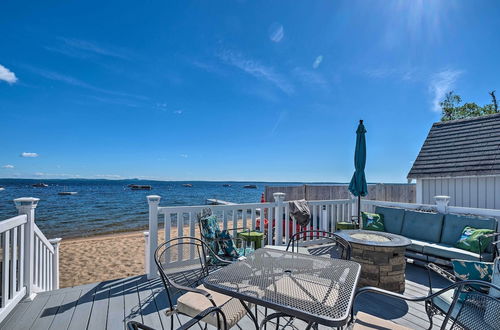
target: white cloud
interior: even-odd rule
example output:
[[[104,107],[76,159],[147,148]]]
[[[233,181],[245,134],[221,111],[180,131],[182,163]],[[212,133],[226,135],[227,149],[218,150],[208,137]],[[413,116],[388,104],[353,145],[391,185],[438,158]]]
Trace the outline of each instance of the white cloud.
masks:
[[[305,85],[312,87],[318,87],[325,90],[329,90],[329,85],[327,80],[317,71],[312,70],[299,67],[297,67],[292,70],[293,75],[301,81]]]
[[[438,112],[442,111],[439,103],[443,100],[446,93],[452,90],[456,82],[463,72],[459,70],[455,70],[447,69],[448,70],[441,71],[433,75],[430,82],[429,86],[429,90],[432,94],[432,110]]]
[[[16,83],[18,79],[17,78],[15,74],[7,68],[1,65],[0,66],[0,82],[1,80],[5,81],[10,84]]]
[[[278,23],[272,23],[269,29],[269,36],[270,40],[277,43],[281,41],[283,39],[284,35],[284,29],[282,25]]]
[[[180,154],[180,157],[184,158],[188,158],[188,154]]]
[[[324,56],[320,55],[319,56],[318,55],[312,65],[313,68],[316,69],[318,68],[323,60],[323,57]]]
[[[39,154],[31,152],[24,152],[19,156],[27,158],[34,158],[39,156]]]
[[[233,66],[258,79],[262,79],[271,83],[284,92],[291,95],[294,91],[294,87],[290,84],[286,78],[276,72],[275,72],[274,68],[263,65],[257,61],[244,57],[242,54],[228,50],[226,50],[216,55],[223,61],[227,64]]]
[[[16,166],[8,164],[1,167],[8,169],[12,169]]]
[[[176,110],[172,113],[179,115],[183,113],[183,110]]]

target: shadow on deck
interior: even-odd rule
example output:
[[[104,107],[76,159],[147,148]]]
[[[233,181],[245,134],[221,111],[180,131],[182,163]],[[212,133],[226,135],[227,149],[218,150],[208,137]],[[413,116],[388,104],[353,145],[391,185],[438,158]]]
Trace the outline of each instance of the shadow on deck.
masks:
[[[136,320],[156,329],[170,329],[170,320],[163,312],[167,307],[167,300],[160,278],[148,281],[144,275],[127,278],[62,289],[38,294],[33,301],[22,301],[0,325],[0,329],[124,329],[127,321]],[[409,303],[397,301],[391,298],[368,294],[360,297],[356,303],[356,310],[361,310],[385,319],[389,319],[406,326],[418,329],[428,328],[429,324],[423,304]],[[427,274],[426,269],[409,264],[406,273],[406,287],[405,294],[413,296],[426,296],[428,291]],[[249,329],[253,327],[250,319],[246,317],[240,323],[241,329]],[[444,287],[448,283],[437,277],[432,283]],[[440,324],[441,319],[435,317],[435,327]],[[300,322],[295,326],[301,328]]]

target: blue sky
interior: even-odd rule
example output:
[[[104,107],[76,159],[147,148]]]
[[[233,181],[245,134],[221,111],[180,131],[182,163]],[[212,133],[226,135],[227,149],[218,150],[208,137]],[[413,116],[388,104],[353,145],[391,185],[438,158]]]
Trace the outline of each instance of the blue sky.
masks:
[[[103,1],[18,1],[0,2],[0,177],[60,178],[75,177],[98,178],[147,178],[185,180],[349,181],[353,171],[353,154],[357,121],[363,118],[367,129],[367,179],[372,182],[403,182],[432,124],[440,118],[438,103],[446,91],[453,89],[466,100],[484,104],[489,102],[488,91],[499,89],[500,47],[498,40],[500,5],[497,1]]]

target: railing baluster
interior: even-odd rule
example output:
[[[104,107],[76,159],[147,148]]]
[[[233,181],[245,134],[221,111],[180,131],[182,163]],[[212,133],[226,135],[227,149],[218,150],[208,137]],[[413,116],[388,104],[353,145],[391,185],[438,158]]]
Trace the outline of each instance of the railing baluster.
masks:
[[[177,231],[178,237],[180,237],[184,236],[183,233],[183,213],[181,212],[177,212]],[[177,247],[177,261],[182,261],[183,259],[183,252],[182,245],[179,244]]]
[[[275,224],[274,215],[272,214],[273,210],[271,207],[269,207],[267,208],[268,220],[267,230],[268,234],[268,245],[273,245],[274,233],[273,227]],[[261,223],[264,228],[264,220],[261,220]]]
[[[14,296],[17,291],[17,259],[17,252],[18,236],[17,238],[18,231],[18,227],[16,227],[12,229],[12,253],[11,272],[10,276],[11,280],[10,287],[10,293],[11,297],[15,297]]]
[[[9,289],[9,259],[10,231],[8,230],[3,233],[3,254],[2,277],[2,302],[1,307],[6,307],[8,300],[9,293],[8,295]]]
[[[237,233],[238,223],[237,214],[238,216],[238,210],[236,209],[232,209],[232,228],[233,234],[232,232],[233,237],[236,237]]]
[[[189,222],[190,234],[188,234],[192,237],[195,237],[196,220],[196,216],[192,210],[190,213],[189,211]],[[194,245],[190,245],[190,259],[193,259],[195,255],[195,252]]]
[[[25,253],[24,248],[24,234],[25,226],[23,223],[20,227],[19,242],[20,240],[19,247],[19,274],[18,291],[20,291],[24,284],[24,257]]]
[[[255,207],[251,208],[251,230],[255,230],[256,228],[256,212],[257,212]]]
[[[288,243],[290,239],[290,228],[289,211],[289,207],[288,203],[285,203],[284,209],[285,215],[285,221],[284,219],[285,227],[285,244],[289,244]],[[293,233],[293,228],[292,231]]]

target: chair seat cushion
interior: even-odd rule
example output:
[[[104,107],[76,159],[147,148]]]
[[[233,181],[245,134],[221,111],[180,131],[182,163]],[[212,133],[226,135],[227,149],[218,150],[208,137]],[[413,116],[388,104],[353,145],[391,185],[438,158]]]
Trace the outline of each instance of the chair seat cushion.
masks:
[[[237,323],[245,316],[247,312],[239,300],[230,297],[207,289],[202,284],[196,288],[204,290],[210,293],[217,306],[221,308],[226,317],[229,329]],[[177,310],[181,313],[189,316],[194,317],[203,311],[213,306],[211,302],[205,297],[198,293],[188,292],[179,297],[177,301]],[[210,314],[202,320],[205,322],[216,327],[217,327],[217,314]]]
[[[272,245],[266,245],[265,248],[276,249],[276,250],[285,251],[287,250],[287,246],[285,245],[280,246]],[[296,252],[304,254],[310,254],[310,253],[306,247],[295,247],[294,253],[295,252]],[[289,252],[292,252],[292,248],[290,245]]]
[[[351,328],[354,330],[375,329],[380,330],[384,329],[405,330],[411,329],[404,326],[395,323],[391,321],[382,319],[366,313],[362,312],[356,312],[356,319],[353,327]]]
[[[432,298],[432,303],[442,311],[442,312],[447,313],[452,302],[455,291],[456,290],[448,290],[442,294]],[[451,318],[455,319],[461,307],[462,303],[459,299],[456,304],[454,309],[451,314]],[[438,292],[438,291],[442,289],[440,289],[436,288],[432,289],[432,293]]]
[[[423,253],[446,259],[453,259],[474,260],[479,260],[480,256],[479,254],[461,249],[445,244],[440,244],[432,243],[423,247]]]

